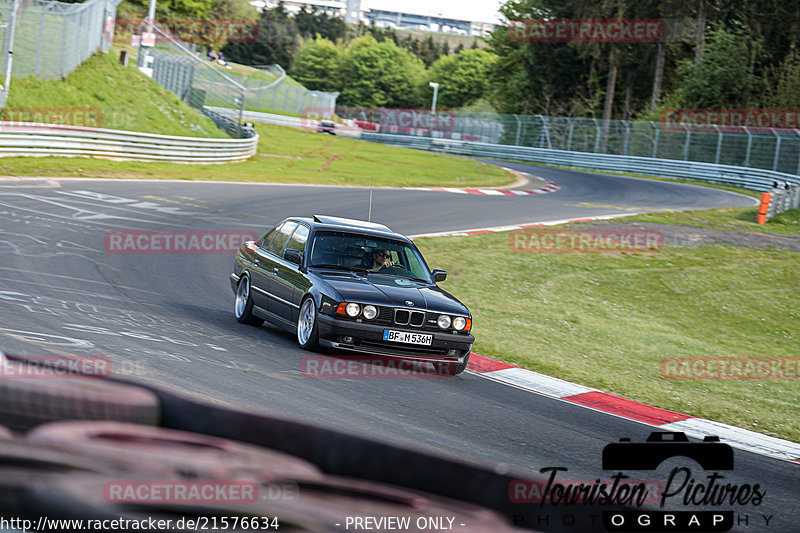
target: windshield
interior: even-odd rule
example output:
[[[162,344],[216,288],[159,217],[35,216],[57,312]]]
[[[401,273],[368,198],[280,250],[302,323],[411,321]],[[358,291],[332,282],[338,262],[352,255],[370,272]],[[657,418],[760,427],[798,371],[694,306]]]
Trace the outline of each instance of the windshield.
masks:
[[[426,263],[417,249],[411,244],[397,240],[344,232],[321,231],[315,233],[311,248],[310,267],[319,266],[377,273],[384,275],[404,277],[432,282]]]

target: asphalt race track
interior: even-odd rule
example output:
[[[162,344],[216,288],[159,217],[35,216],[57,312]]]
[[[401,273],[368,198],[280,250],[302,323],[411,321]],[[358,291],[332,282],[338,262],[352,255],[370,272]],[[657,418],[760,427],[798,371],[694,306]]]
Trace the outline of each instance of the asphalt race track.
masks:
[[[25,355],[70,354],[110,356],[116,370],[131,377],[215,403],[296,419],[488,465],[524,476],[538,475],[540,467],[565,466],[571,478],[592,479],[604,476],[600,462],[602,447],[625,436],[643,442],[651,427],[507,386],[467,373],[453,379],[308,379],[301,374],[301,359],[310,354],[299,349],[294,339],[267,326],[258,329],[237,323],[233,316],[233,296],[228,280],[233,254],[109,254],[104,250],[104,234],[117,230],[247,230],[258,235],[287,216],[318,213],[359,218],[367,217],[369,190],[364,188],[215,183],[24,179],[0,179],[0,351]],[[644,211],[754,205],[751,198],[706,187],[502,163],[556,181],[562,190],[537,196],[487,196],[398,189],[375,189],[371,217],[405,235]],[[800,466],[736,450],[736,469],[725,477],[728,483],[759,485],[767,491],[762,505],[736,507],[738,517],[748,516],[746,531],[797,532],[800,522]],[[767,528],[761,515],[772,516]]]

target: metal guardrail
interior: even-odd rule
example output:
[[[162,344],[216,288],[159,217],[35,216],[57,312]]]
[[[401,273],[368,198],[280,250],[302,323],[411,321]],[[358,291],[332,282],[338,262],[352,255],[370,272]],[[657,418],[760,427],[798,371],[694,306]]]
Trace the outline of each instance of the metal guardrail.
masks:
[[[318,121],[305,118],[242,110],[242,118],[244,121],[264,123],[298,128],[302,128],[316,126]],[[239,118],[239,110],[221,107],[211,106],[204,106],[203,109],[204,114],[213,113],[231,119]]]
[[[238,122],[238,116],[230,116],[216,112],[208,108],[202,108],[201,112],[215,123],[217,127],[227,132],[232,138],[250,138],[256,135],[252,125],[245,124],[243,125]]]
[[[297,128],[314,129],[318,126],[319,120],[311,118],[296,117],[243,110],[242,117],[244,121],[270,124]],[[238,110],[227,108],[211,106],[204,106],[203,113],[210,116],[209,113],[213,113],[231,119],[235,119],[239,114]],[[362,133],[361,129],[355,126],[345,125],[339,124],[336,130],[338,135],[344,135],[350,137],[360,137]]]
[[[363,132],[360,139],[374,142],[429,151],[437,151],[479,157],[530,162],[584,169],[704,181],[714,183],[727,184],[760,191],[772,190],[776,183],[787,183],[793,186],[800,185],[800,176],[762,169],[679,160],[591,153],[482,143],[436,138]]]
[[[200,164],[233,162],[245,160],[256,153],[259,138],[257,133],[246,139],[227,139],[184,137],[74,126],[0,121],[0,157],[21,156],[89,156],[122,160],[182,162]]]

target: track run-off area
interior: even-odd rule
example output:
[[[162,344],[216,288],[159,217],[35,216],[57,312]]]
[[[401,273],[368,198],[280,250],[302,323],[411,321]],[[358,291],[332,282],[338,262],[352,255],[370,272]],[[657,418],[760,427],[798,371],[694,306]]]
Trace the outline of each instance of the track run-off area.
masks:
[[[301,361],[310,354],[301,350],[292,336],[267,326],[256,328],[237,323],[233,315],[233,297],[228,280],[234,253],[108,253],[106,233],[118,231],[228,231],[259,235],[288,216],[323,214],[366,219],[370,208],[370,188],[271,184],[82,179],[9,178],[0,180],[0,351],[22,355],[61,354],[107,356],[123,377],[172,390],[203,401],[293,419],[488,466],[523,476],[541,476],[538,469],[554,466],[569,468],[569,478],[592,480],[602,475],[601,458],[603,447],[624,437],[643,443],[652,427],[484,378],[471,371],[451,379],[310,379],[302,374]],[[372,190],[371,218],[407,236],[657,211],[753,206],[753,198],[696,185],[604,175],[508,163],[496,163],[555,182],[561,189],[537,195],[488,195],[382,188]],[[766,493],[763,503],[736,510],[750,521],[741,531],[796,531],[800,520],[798,465],[735,449],[736,469],[726,474],[726,483],[760,485]]]

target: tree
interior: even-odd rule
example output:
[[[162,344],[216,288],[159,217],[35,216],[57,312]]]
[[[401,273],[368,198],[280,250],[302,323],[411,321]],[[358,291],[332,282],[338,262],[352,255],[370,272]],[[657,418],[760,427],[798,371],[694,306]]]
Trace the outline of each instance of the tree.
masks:
[[[310,90],[333,91],[339,91],[343,87],[339,75],[340,64],[342,59],[342,50],[328,39],[318,37],[315,39],[306,41],[300,49],[291,71],[293,78]]]
[[[681,80],[676,92],[682,106],[694,108],[728,108],[747,107],[752,104],[752,94],[761,95],[761,81],[753,72],[754,64],[761,50],[760,42],[753,40],[746,32],[725,30],[721,28],[707,32],[702,58],[696,64],[690,60],[683,60],[678,69],[678,74]]]
[[[464,50],[458,54],[450,56],[443,56],[434,63],[418,87],[419,99],[426,102],[431,100],[433,89],[428,85],[431,81],[439,83],[438,94],[438,100],[441,106],[455,108],[469,105],[485,95],[488,87],[487,75],[496,60],[495,55],[483,50]]]
[[[257,39],[255,43],[229,43],[222,50],[224,54],[229,60],[239,63],[254,65],[278,64],[290,71],[295,56],[300,48],[300,37],[296,24],[280,3],[276,8],[263,11],[258,22],[259,26]]]
[[[800,107],[800,54],[796,51],[786,57],[776,74],[774,83],[769,86],[774,86],[765,105],[772,107],[785,108],[793,108],[795,109]]]
[[[424,72],[424,67],[420,59],[394,44],[391,40],[379,43],[370,35],[351,41],[341,60],[340,77],[344,84],[337,102],[345,106],[374,107],[412,107],[418,104],[414,89]]]
[[[489,74],[491,104],[502,113],[517,113],[573,116],[593,113],[595,88],[591,86],[592,70],[591,60],[581,54],[567,43],[557,42],[528,42],[514,38],[507,27],[499,27],[487,39],[487,50],[498,57]],[[555,18],[570,16],[561,3],[551,6],[547,4],[547,0],[522,0],[506,3],[500,10],[509,21],[528,19]]]

